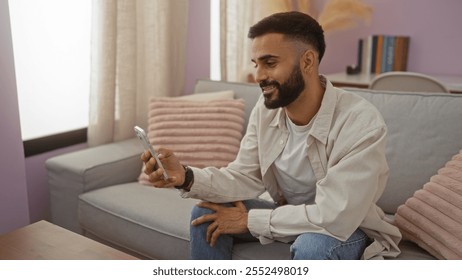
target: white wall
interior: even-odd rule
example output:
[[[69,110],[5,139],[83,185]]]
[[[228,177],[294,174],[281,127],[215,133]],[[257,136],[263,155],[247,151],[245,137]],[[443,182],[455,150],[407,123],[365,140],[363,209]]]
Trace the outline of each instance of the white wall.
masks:
[[[25,225],[29,224],[29,215],[27,193],[27,187],[25,173],[25,162],[21,136],[18,104],[15,75],[14,67],[12,43],[10,28],[8,0],[0,0],[0,133],[0,234],[4,233]]]

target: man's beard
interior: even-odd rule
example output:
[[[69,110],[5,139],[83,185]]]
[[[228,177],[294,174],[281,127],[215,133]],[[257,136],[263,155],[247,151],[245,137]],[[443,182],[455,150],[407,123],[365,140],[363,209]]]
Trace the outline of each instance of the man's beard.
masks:
[[[276,81],[269,81],[267,80],[260,82],[260,87],[262,88],[266,86],[274,86],[276,90],[271,94],[265,97],[264,105],[269,109],[274,109],[287,106],[299,97],[301,93],[305,87],[305,83],[299,65],[296,65],[293,70],[288,79],[282,84],[281,84]]]

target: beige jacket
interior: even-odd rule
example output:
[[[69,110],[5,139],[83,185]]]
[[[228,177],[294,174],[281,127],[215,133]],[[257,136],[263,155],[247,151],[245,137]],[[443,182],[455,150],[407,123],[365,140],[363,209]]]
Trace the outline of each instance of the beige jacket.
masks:
[[[263,244],[275,241],[290,242],[303,232],[315,232],[325,234],[344,241],[359,227],[375,241],[364,251],[364,259],[398,256],[400,252],[397,245],[401,238],[399,230],[387,221],[384,212],[375,204],[384,191],[388,175],[388,167],[385,155],[387,128],[380,114],[373,105],[358,96],[333,87],[327,80],[323,100],[307,140],[307,154],[317,179],[315,204],[306,205],[283,205],[273,210],[265,209],[254,209],[249,211],[248,227],[251,233]],[[241,143],[241,148],[235,161],[225,168],[219,169],[215,168],[193,169],[195,180],[190,192],[184,192],[182,197],[193,197],[219,203],[253,199],[267,191],[275,202],[284,202],[280,189],[270,166],[282,151],[288,138],[288,131],[285,125],[285,114],[282,109],[270,110],[266,108],[261,97],[251,113],[246,134]]]

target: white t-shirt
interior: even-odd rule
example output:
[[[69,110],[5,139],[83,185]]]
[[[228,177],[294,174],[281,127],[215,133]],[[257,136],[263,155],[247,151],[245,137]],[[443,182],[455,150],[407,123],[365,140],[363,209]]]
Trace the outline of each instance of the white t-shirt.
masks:
[[[286,114],[286,125],[289,132],[289,136],[286,145],[281,153],[272,166],[277,181],[281,189],[288,204],[296,205],[305,204],[310,204],[314,202],[316,191],[316,179],[310,162],[307,155],[307,139],[314,120],[316,116],[306,125],[302,126],[298,126],[291,121]]]

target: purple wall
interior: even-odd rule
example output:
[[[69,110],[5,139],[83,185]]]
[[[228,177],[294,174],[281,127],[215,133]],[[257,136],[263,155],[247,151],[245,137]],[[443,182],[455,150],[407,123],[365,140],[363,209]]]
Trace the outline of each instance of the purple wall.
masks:
[[[189,7],[188,32],[187,45],[187,51],[186,56],[187,62],[186,66],[185,87],[184,93],[188,94],[192,92],[195,83],[197,79],[206,78],[210,77],[210,0],[195,0],[190,2]]]
[[[0,234],[4,233],[17,228],[29,224],[29,219],[27,193],[27,186],[25,176],[25,163],[20,131],[18,102],[15,75],[11,35],[10,30],[8,0],[0,0],[0,132]]]
[[[86,148],[88,144],[84,143],[60,149],[26,158],[25,162],[28,193],[29,219],[31,223],[44,219],[46,220],[50,218],[49,207],[49,194],[47,172],[45,166],[45,161],[51,157],[70,152]]]
[[[331,73],[345,71],[346,64],[356,64],[357,39],[373,34],[407,35],[411,37],[409,53],[408,70],[430,74],[445,74],[462,76],[462,59],[460,55],[462,48],[462,18],[459,14],[462,10],[462,0],[442,0],[438,1],[430,0],[364,0],[364,2],[372,6],[374,10],[371,24],[367,26],[362,23],[356,28],[348,30],[332,32],[326,36],[327,52],[321,66],[322,73]]]

